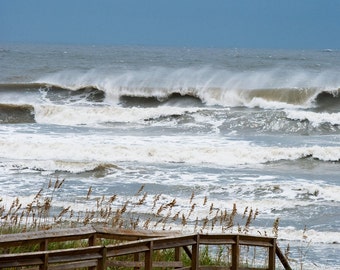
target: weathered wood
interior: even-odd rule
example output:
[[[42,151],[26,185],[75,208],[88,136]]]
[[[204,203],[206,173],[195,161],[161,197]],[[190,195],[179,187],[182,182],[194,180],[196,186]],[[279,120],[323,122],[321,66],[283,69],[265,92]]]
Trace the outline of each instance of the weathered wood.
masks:
[[[181,251],[180,247],[177,247],[175,248],[174,261],[180,261],[181,259]],[[183,265],[179,266],[175,266],[175,268],[179,268],[183,266]]]
[[[39,266],[39,270],[48,270],[48,265],[49,257],[47,253],[44,253],[42,256],[43,264]]]
[[[134,262],[139,262],[140,260],[140,253],[135,253],[134,256]],[[140,269],[141,266],[136,266],[135,265],[134,270]]]
[[[97,268],[97,270],[105,270],[107,265],[107,249],[104,245],[104,247],[102,247],[101,252],[101,258],[99,258]]]
[[[32,266],[37,265],[35,266],[43,265],[44,262],[42,258],[44,254],[40,252],[29,252],[31,253],[26,253],[6,254],[0,255],[0,267],[19,266]]]
[[[235,236],[234,237],[235,242],[232,246],[232,263],[231,270],[238,270],[239,268],[239,256],[240,252],[239,241],[239,236],[237,235]]]
[[[109,239],[133,241],[134,240],[171,236],[178,236],[182,235],[178,232],[151,231],[141,230],[132,230],[116,229],[103,226],[91,226],[87,227],[66,229],[61,229],[45,230],[34,232],[19,233],[13,234],[0,235],[0,248],[7,248],[13,246],[19,246],[39,244],[40,246],[40,250],[48,250],[48,242],[60,242],[76,240],[88,240],[89,246],[93,246],[96,244],[96,240],[100,238]]]
[[[0,238],[0,248],[14,246],[28,245],[39,244],[47,240],[51,242],[58,242],[74,240],[85,239],[96,233],[96,231],[91,227],[80,227],[82,228],[62,229],[57,229],[44,231],[31,232],[11,234],[1,235]]]
[[[140,230],[118,229],[110,227],[104,226],[93,226],[94,229],[98,238],[102,238],[120,240],[131,240],[129,241],[144,239],[154,238],[159,237],[163,237],[178,236],[183,235],[179,232],[160,231],[152,230]]]
[[[279,259],[282,265],[284,266],[285,270],[292,270],[292,268],[291,268],[287,259],[282,252],[280,248],[276,245],[275,252]]]
[[[198,269],[202,270],[206,270],[204,269],[209,270],[230,270],[230,267],[222,266],[200,266],[201,267]],[[242,269],[237,269],[240,270]],[[249,270],[251,269],[246,269]]]
[[[7,260],[1,260],[0,263],[0,269],[3,268],[15,267],[32,266],[38,266],[43,264],[43,262],[42,260],[38,258],[26,259],[12,259],[14,258]]]
[[[107,262],[107,266],[110,267],[126,267],[130,268],[134,267],[137,268],[141,268],[145,266],[144,262],[140,261],[125,261],[111,260]]]
[[[53,265],[48,267],[48,270],[61,270],[76,269],[81,268],[92,267],[96,268],[97,266],[97,260],[91,260],[89,261],[75,262],[57,265]]]
[[[109,261],[107,265],[109,267],[125,267],[129,268],[136,267],[140,268],[145,266],[144,262],[138,261],[140,262],[134,261]],[[157,267],[163,268],[167,267],[174,268],[181,268],[183,267],[183,263],[180,261],[153,261],[153,264],[152,264],[154,268]]]
[[[268,237],[259,236],[243,235],[239,235],[239,244],[242,245],[247,245],[265,247],[273,247],[274,244],[273,241],[274,238]]]
[[[107,257],[114,257],[132,254],[145,252],[149,250],[148,243],[149,242],[140,242],[136,241],[136,242],[129,243],[117,245],[111,245],[107,246]]]
[[[189,258],[192,260],[192,253],[190,249],[186,246],[183,246],[183,248]]]
[[[96,245],[97,235],[98,234],[95,234],[91,235],[88,239],[88,245],[91,246],[95,246]]]
[[[80,228],[61,230],[56,230],[0,236],[0,247],[7,247],[11,246],[40,244],[40,251],[23,253],[9,254],[0,254],[0,269],[8,267],[22,267],[31,266],[41,270],[50,269],[56,270],[82,268],[103,270],[110,266],[120,266],[149,269],[150,270],[155,267],[169,267],[179,269],[190,269],[184,266],[180,260],[180,249],[184,250],[192,261],[191,269],[223,269],[240,270],[239,260],[240,254],[240,246],[260,246],[268,249],[268,265],[266,269],[270,270],[275,269],[275,255],[277,255],[286,270],[291,270],[288,262],[276,244],[276,238],[232,234],[230,235],[225,234],[217,235],[200,234],[184,235],[176,233],[121,230],[116,230],[112,228],[102,227],[86,227]],[[232,250],[232,263],[231,267],[219,266],[200,266],[199,261],[200,245],[230,245]],[[74,248],[48,251],[48,244],[52,242],[70,241],[71,240],[87,240],[90,247],[78,248]],[[174,260],[169,262],[157,261],[153,261],[152,256],[154,250],[164,250],[166,249],[175,249],[175,253]],[[96,240],[101,238],[130,240],[130,242],[115,245],[101,246],[96,246]],[[134,261],[124,262],[115,260],[115,258],[127,255],[134,255]],[[144,254],[144,261],[139,261],[139,254]]]
[[[192,246],[192,263],[191,268],[192,270],[196,270],[199,269],[200,265],[199,264],[199,244],[200,236],[199,234],[195,236],[195,242]]]
[[[195,234],[193,235],[189,235],[177,237],[173,238],[174,237],[169,237],[159,238],[153,239],[154,245],[154,249],[156,250],[161,249],[165,249],[177,247],[188,246],[197,243],[197,240],[195,239],[197,235]]]
[[[273,239],[273,244],[272,242],[273,246],[272,247],[268,249],[268,267],[269,269],[273,269],[274,270],[275,268],[275,253],[276,245],[276,241],[277,240]]]
[[[154,245],[153,241],[148,241],[148,249],[145,253],[145,270],[152,270],[153,264],[152,258],[153,250],[153,243]]]

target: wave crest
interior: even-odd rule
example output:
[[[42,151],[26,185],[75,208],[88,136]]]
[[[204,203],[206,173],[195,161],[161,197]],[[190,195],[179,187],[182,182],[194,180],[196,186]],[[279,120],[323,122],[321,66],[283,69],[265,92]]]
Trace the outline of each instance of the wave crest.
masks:
[[[21,105],[13,104],[0,104],[0,123],[31,123],[35,122],[34,115],[34,107],[30,105],[26,104]]]

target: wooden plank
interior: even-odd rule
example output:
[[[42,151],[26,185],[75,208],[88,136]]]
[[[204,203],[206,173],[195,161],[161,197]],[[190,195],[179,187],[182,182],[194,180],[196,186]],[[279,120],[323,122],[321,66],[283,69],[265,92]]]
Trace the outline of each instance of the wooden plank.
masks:
[[[120,229],[116,229],[111,227],[103,226],[93,226],[93,229],[96,231],[97,235],[103,238],[108,238],[120,240],[135,240],[153,238],[160,237],[179,236],[183,235],[182,233],[174,231],[168,232],[170,231],[148,230],[138,230]]]
[[[153,265],[153,261],[152,257],[153,253],[153,241],[148,241],[148,245],[149,249],[145,252],[145,262],[144,260],[145,264],[145,270],[152,270]]]
[[[54,264],[66,262],[73,262],[82,261],[93,260],[93,259],[97,260],[102,258],[100,254],[96,253],[93,254],[89,253],[87,254],[68,255],[60,256],[56,256],[53,254],[51,254],[48,262]]]
[[[270,270],[267,268],[260,268],[246,267],[239,267],[238,270]]]
[[[265,242],[258,240],[260,241],[248,240],[240,240],[239,243],[241,245],[251,246],[264,247],[273,247],[273,243]]]
[[[42,257],[43,263],[43,265],[40,265],[39,270],[48,270],[48,258],[49,260],[48,255],[46,252],[45,255],[44,253]]]
[[[81,228],[63,229],[45,230],[33,232],[20,233],[12,234],[0,235],[0,248],[12,246],[27,245],[27,244],[31,245],[43,242],[47,239],[52,242],[73,240],[84,239],[89,237],[96,232],[92,227],[79,227]]]
[[[235,244],[235,240],[233,239],[213,239],[205,238],[200,240],[200,244],[207,245],[230,245]]]
[[[15,267],[32,266],[36,266],[43,265],[43,261],[40,259],[39,258],[25,259],[24,258],[15,260],[15,258],[10,259],[12,260],[4,261],[0,261],[0,269],[4,268]]]
[[[180,261],[181,259],[181,251],[180,247],[175,247],[175,252],[174,257],[175,261]]]
[[[152,240],[153,244],[153,250],[181,247],[195,244],[196,242],[194,238],[197,235],[188,235],[190,236],[185,236],[173,238],[153,238],[151,239],[134,241],[127,243],[115,245],[107,245],[107,256],[110,257],[121,256],[141,252],[145,252],[149,250],[148,245]]]
[[[292,270],[292,268],[291,268],[287,259],[282,252],[280,248],[276,245],[275,250],[275,252],[279,259],[281,263],[285,270]]]
[[[198,233],[195,237],[196,243],[192,245],[192,256],[191,269],[194,270],[198,270],[200,266],[199,263],[199,249],[200,251],[199,244],[200,236]]]
[[[238,259],[241,245],[267,247],[269,248],[269,268],[274,270],[275,264],[275,254],[278,256],[285,269],[291,269],[287,261],[276,244],[276,239],[269,237],[229,234],[204,234],[182,235],[177,232],[151,231],[135,231],[109,228],[96,226],[97,227],[88,227],[27,233],[20,234],[4,235],[0,236],[0,247],[7,247],[16,245],[29,244],[29,245],[39,243],[42,250],[47,249],[48,242],[52,242],[87,239],[90,245],[95,245],[96,239],[101,238],[114,239],[135,240],[128,243],[107,246],[107,253],[102,253],[103,247],[99,246],[51,251],[43,251],[27,253],[7,254],[0,255],[0,269],[4,263],[11,263],[10,267],[14,267],[13,262],[36,266],[42,265],[44,257],[49,263],[56,264],[52,267],[59,267],[57,264],[62,262],[70,267],[77,264],[90,264],[92,265],[87,267],[96,267],[93,264],[102,259],[104,262],[102,267],[105,268],[105,259],[103,255],[108,258],[132,254],[146,253],[151,258],[152,250],[157,250],[175,248],[183,248],[191,259],[193,269],[199,269],[198,257],[199,245],[232,245],[232,265],[231,269],[239,269],[238,264]],[[166,262],[154,262],[150,260],[144,261],[146,268],[150,269]],[[168,262],[169,264],[173,263],[178,268],[185,268],[177,264],[179,255],[177,254],[174,262]],[[138,262],[134,261],[135,267],[144,267],[143,262]],[[192,246],[192,253],[188,247],[187,246]],[[117,261],[111,261],[109,263],[116,263]],[[135,239],[145,239],[136,241]]]
[[[172,248],[185,246],[189,246],[197,243],[195,239],[196,235],[187,235],[189,236],[185,236],[173,238],[167,238],[169,237],[156,239],[153,240],[154,244],[154,248],[155,250],[162,249],[167,249]]]
[[[53,263],[70,262],[79,261],[84,260],[82,261],[88,260],[99,259],[103,256],[100,253],[103,247],[99,246],[94,246],[96,247],[77,248],[67,249],[62,250],[46,251],[47,254],[49,254],[49,263]]]
[[[48,250],[48,244],[49,240],[48,239],[44,239],[44,240],[40,242],[40,248],[39,246],[41,252],[42,251]]]
[[[206,270],[204,269],[209,270],[229,270],[230,268],[231,267],[221,266],[200,266],[200,270]],[[240,269],[241,268],[237,269],[240,270]]]
[[[113,260],[108,262],[107,266],[110,267],[144,267],[144,262],[140,261],[139,262],[135,261],[121,261]],[[183,263],[180,261],[153,261],[153,267],[158,267],[165,268],[163,267],[179,268],[183,267]]]
[[[275,238],[264,237],[260,236],[241,235],[239,235],[239,244],[242,245],[260,246],[265,247],[271,247],[273,246],[275,242]]]
[[[37,252],[22,254],[18,257],[17,254],[11,254],[12,256],[5,258],[0,258],[0,269],[3,267],[8,267],[31,266],[44,265],[43,260],[37,257],[41,257],[41,254],[45,255],[49,255],[48,263],[49,265],[54,264],[56,265],[55,268],[58,268],[57,265],[81,265],[82,264],[90,266],[97,266],[97,265],[97,261],[103,257],[93,249],[94,253],[90,253],[91,251],[85,249],[81,252],[78,250],[71,250],[61,251],[59,250],[55,251],[41,252]],[[63,268],[60,266],[60,269],[65,269]],[[51,270],[51,267],[47,268]],[[92,262],[96,262],[95,264]]]
[[[145,266],[144,262],[123,261],[109,261],[107,264],[108,267],[130,267],[128,268],[137,267],[143,267]],[[158,267],[163,268],[167,267],[174,268],[181,268],[183,267],[183,263],[180,261],[153,261],[152,263],[152,267]]]
[[[115,245],[111,245],[107,246],[107,258],[120,256],[127,255],[137,253],[145,252],[149,250],[149,248],[147,244],[149,242],[143,242],[139,243],[139,241],[135,241],[135,242],[125,244]]]
[[[97,235],[95,234],[91,235],[88,239],[88,245],[91,246],[95,246],[96,244],[97,239]]]
[[[14,260],[18,260],[29,259],[27,260],[38,258],[42,263],[42,257],[44,256],[44,252],[42,252],[38,251],[38,252],[18,253],[12,254],[1,254],[0,257],[0,266],[2,262]]]
[[[239,270],[239,256],[240,252],[239,243],[239,236],[236,236],[236,243],[232,245],[232,263],[231,270]]]
[[[130,268],[134,267],[138,267],[139,268],[144,267],[144,262],[140,261],[125,261],[111,260],[107,262],[107,266],[110,267],[128,267]]]
[[[168,267],[175,268],[179,268],[183,267],[183,263],[180,261],[154,261],[153,263],[153,267],[159,267],[163,268]]]
[[[205,241],[214,241],[214,240],[218,242],[221,241],[225,241],[234,240],[235,242],[235,238],[239,235],[235,234],[200,234],[200,242]]]
[[[276,241],[274,238],[273,244],[275,244],[271,247],[269,247],[268,254],[268,269],[271,270],[275,270],[275,251],[276,245]]]
[[[80,268],[92,267],[96,267],[97,265],[97,260],[93,260],[89,261],[81,262],[65,263],[57,265],[51,265],[47,268],[50,270],[64,270]]]
[[[107,249],[104,245],[101,250],[101,258],[99,259],[98,260],[97,270],[105,270],[107,267]]]
[[[192,253],[190,249],[186,246],[183,246],[183,248],[186,253],[191,260],[192,260]]]

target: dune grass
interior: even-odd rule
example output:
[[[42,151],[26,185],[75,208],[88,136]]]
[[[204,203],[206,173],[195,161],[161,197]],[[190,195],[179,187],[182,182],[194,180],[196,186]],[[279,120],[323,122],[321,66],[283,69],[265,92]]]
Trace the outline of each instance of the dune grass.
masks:
[[[49,180],[48,185],[37,192],[30,202],[23,204],[19,198],[15,198],[10,205],[4,203],[0,197],[0,234],[16,233],[61,228],[71,228],[89,225],[101,225],[115,228],[130,229],[180,231],[190,233],[201,232],[232,233],[248,234],[252,224],[259,214],[259,210],[248,207],[240,211],[235,203],[229,208],[221,209],[214,206],[213,202],[209,202],[209,198],[205,197],[196,198],[194,191],[190,196],[185,207],[180,206],[176,198],[164,199],[163,194],[149,195],[145,190],[145,185],[141,186],[133,195],[126,199],[116,194],[109,196],[93,196],[92,187],[88,188],[87,193],[82,196],[82,204],[87,206],[83,209],[74,209],[72,205],[66,206],[57,206],[58,198],[58,193],[63,192],[64,179]],[[200,256],[202,265],[229,265],[231,253],[227,246],[212,249],[207,246],[201,250],[202,256]],[[243,265],[253,265],[258,264],[259,250],[259,249],[243,251],[246,256],[242,259]],[[72,248],[87,245],[81,241],[74,241],[66,243],[54,243],[48,249]],[[34,251],[38,250],[37,246],[33,247],[15,247],[3,252],[8,253]],[[158,251],[154,256],[159,256],[160,260],[171,260],[174,251]],[[276,219],[273,224],[271,236],[277,236],[279,228],[279,219]],[[190,260],[182,253],[182,261],[189,266]],[[104,240],[106,245],[117,242],[113,240]],[[264,231],[261,235],[267,235]]]
[[[185,207],[179,206],[176,198],[164,200],[162,194],[150,195],[144,191],[145,185],[141,186],[138,191],[125,201],[116,194],[109,196],[92,196],[92,186],[89,187],[87,193],[83,195],[82,205],[87,206],[79,211],[71,206],[57,206],[56,194],[62,192],[63,185],[66,179],[58,179],[50,180],[48,186],[38,191],[29,203],[23,204],[18,197],[10,203],[5,204],[0,197],[0,234],[44,230],[55,228],[76,227],[92,224],[99,224],[116,228],[133,229],[173,230],[189,232],[202,232],[206,231],[248,233],[252,223],[259,214],[259,210],[248,207],[240,211],[235,203],[229,208],[221,209],[214,206],[213,202],[209,203],[208,197],[196,199],[193,191]],[[274,221],[273,232],[277,235],[279,219]]]

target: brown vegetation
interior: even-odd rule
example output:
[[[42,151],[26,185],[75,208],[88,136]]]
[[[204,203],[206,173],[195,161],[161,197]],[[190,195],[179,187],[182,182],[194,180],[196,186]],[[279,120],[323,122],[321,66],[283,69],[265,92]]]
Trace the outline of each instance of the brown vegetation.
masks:
[[[109,196],[93,196],[91,186],[83,198],[82,205],[87,205],[85,210],[76,210],[72,205],[60,207],[55,206],[57,201],[56,194],[62,190],[65,179],[57,179],[53,181],[51,179],[45,189],[40,189],[29,203],[23,204],[19,198],[15,198],[10,206],[5,204],[0,197],[0,213],[1,219],[0,234],[41,230],[46,230],[54,228],[77,227],[92,224],[100,224],[115,228],[165,230],[179,230],[189,232],[202,232],[215,231],[225,233],[236,229],[238,233],[248,234],[252,221],[260,214],[258,210],[247,207],[240,212],[235,203],[231,209],[222,209],[215,207],[213,203],[209,203],[208,198],[195,198],[195,192],[192,193],[185,208],[179,206],[176,198],[165,200],[161,193],[153,196],[144,191],[145,185],[141,186],[135,194],[125,201],[116,194]],[[206,216],[201,217],[204,212]]]

